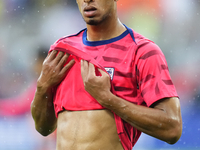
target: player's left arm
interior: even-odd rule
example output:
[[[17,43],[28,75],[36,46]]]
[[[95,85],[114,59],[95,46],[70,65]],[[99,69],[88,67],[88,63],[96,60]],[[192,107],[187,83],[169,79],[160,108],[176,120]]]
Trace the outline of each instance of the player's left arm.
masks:
[[[89,92],[91,96],[92,96],[103,106],[109,109],[114,112],[124,120],[139,130],[147,134],[164,141],[168,143],[173,144],[177,142],[180,137],[182,133],[182,121],[180,107],[179,99],[176,97],[163,98],[152,104],[150,107],[146,107],[134,104],[114,95],[110,90],[111,87],[110,83],[110,79],[109,75],[105,72],[99,69],[102,75],[103,76],[96,76],[95,71],[94,65],[83,60],[81,64],[81,72],[83,80],[85,86],[85,90]]]

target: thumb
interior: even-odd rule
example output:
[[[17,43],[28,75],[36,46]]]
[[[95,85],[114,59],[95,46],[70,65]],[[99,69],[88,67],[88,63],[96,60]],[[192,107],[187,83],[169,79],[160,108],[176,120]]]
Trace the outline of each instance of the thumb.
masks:
[[[110,79],[110,75],[106,72],[99,68],[98,69],[98,70],[101,74],[103,76],[108,76]]]

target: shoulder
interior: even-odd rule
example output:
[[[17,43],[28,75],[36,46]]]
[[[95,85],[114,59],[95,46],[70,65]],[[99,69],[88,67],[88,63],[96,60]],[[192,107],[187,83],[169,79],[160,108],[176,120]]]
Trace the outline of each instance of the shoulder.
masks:
[[[145,53],[147,53],[151,51],[151,53],[158,53],[163,54],[159,46],[153,42],[153,41],[138,33],[133,30],[133,29],[126,26],[126,27],[130,34],[131,39],[132,37],[132,42],[129,43],[133,43],[130,45],[133,45],[135,49],[135,53],[141,55]]]
[[[136,44],[136,49],[135,54],[142,59],[143,58],[147,58],[145,57],[153,55],[158,54],[164,56],[164,55],[160,47],[155,43],[151,40],[138,33],[133,31]]]
[[[136,63],[143,62],[145,65],[147,61],[152,64],[160,63],[161,62],[166,61],[165,58],[164,54],[159,46],[151,40],[140,34],[136,32],[132,29],[131,30],[132,33],[134,38],[134,42],[132,42],[132,44],[134,49],[134,53],[133,56],[135,64]],[[151,63],[154,62],[156,63]],[[129,29],[130,31],[130,28]]]
[[[82,30],[78,32],[78,33],[66,36],[63,37],[59,39],[50,46],[49,52],[53,51],[51,50],[59,49],[60,45],[62,48],[64,45],[64,48],[66,44],[72,46],[80,45],[81,42],[79,41],[82,41],[82,36],[85,30],[85,29]]]
[[[77,33],[69,35],[62,37],[55,42],[54,44],[61,42],[65,42],[73,40],[80,38],[82,38],[82,36],[84,32],[86,29],[83,29],[81,30]]]

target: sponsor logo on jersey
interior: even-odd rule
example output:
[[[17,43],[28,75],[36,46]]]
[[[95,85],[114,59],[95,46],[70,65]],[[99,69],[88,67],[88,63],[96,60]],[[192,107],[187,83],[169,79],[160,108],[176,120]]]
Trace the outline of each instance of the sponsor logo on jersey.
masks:
[[[111,80],[113,80],[114,72],[114,68],[105,67],[105,69],[110,76]]]

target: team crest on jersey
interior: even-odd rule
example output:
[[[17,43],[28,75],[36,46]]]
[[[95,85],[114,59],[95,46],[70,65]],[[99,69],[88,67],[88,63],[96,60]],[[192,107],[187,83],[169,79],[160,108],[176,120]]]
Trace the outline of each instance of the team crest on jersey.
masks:
[[[114,72],[114,68],[105,67],[105,69],[110,76],[111,80],[113,80]]]

